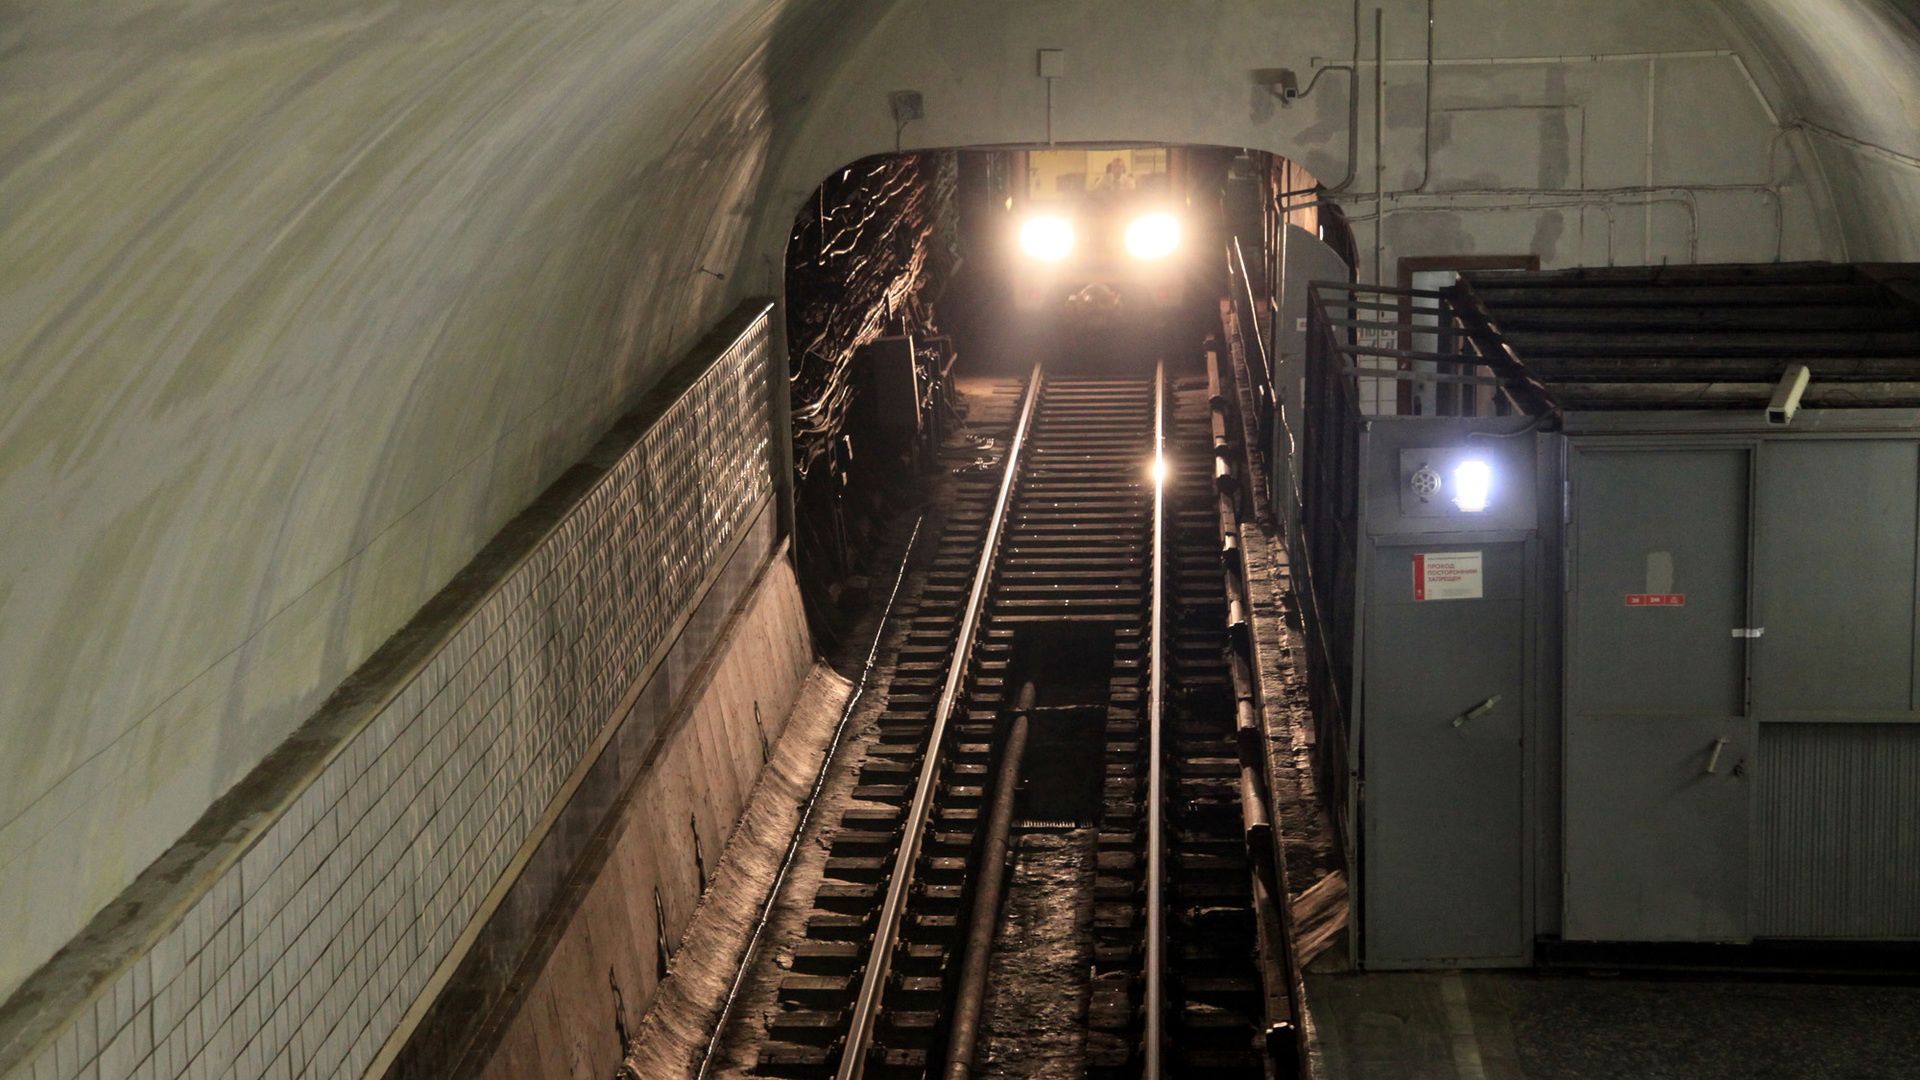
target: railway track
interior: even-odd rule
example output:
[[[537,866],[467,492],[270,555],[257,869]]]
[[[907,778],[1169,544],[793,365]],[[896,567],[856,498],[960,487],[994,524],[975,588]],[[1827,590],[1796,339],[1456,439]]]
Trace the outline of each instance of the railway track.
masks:
[[[1274,1032],[1291,1032],[1284,965],[1284,935],[1263,903],[1259,782],[1250,787],[1244,673],[1234,671],[1232,575],[1222,573],[1222,530],[1229,504],[1217,482],[1221,400],[1204,378],[1051,376],[1033,369],[1002,474],[964,480],[956,494],[894,667],[885,710],[838,822],[802,938],[792,950],[753,1073],[790,1079],[1071,1077],[1290,1077],[1289,1050],[1274,1053]]]

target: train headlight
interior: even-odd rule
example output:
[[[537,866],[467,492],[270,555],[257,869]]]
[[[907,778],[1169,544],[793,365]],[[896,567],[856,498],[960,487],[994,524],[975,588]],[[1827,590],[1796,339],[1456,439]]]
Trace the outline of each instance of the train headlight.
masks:
[[[1125,247],[1133,257],[1144,260],[1156,260],[1172,254],[1179,245],[1181,237],[1180,223],[1170,214],[1152,213],[1134,220],[1127,228],[1125,235]]]
[[[1073,250],[1075,239],[1073,225],[1064,218],[1053,216],[1037,216],[1027,220],[1020,229],[1019,238],[1021,248],[1026,255],[1041,262],[1058,262],[1066,258]]]

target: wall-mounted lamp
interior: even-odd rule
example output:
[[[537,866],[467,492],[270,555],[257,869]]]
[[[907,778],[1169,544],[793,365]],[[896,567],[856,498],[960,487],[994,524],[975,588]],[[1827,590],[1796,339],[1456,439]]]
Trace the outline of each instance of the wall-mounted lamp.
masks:
[[[1411,532],[1466,531],[1533,528],[1536,517],[1535,448],[1506,441],[1490,444],[1463,439],[1450,446],[1398,449],[1398,526]],[[1508,434],[1513,439],[1530,434],[1527,428]],[[1380,502],[1373,503],[1383,513],[1388,508]]]
[[[1406,486],[1403,496],[1412,500],[1403,504],[1403,509],[1424,515],[1451,513],[1444,508],[1449,503],[1459,513],[1478,514],[1486,512],[1493,502],[1495,475],[1492,465],[1483,456],[1465,456],[1471,451],[1451,450],[1421,451],[1412,462],[1403,461],[1403,475]]]
[[[1454,490],[1453,501],[1456,507],[1463,512],[1478,513],[1486,510],[1491,496],[1493,476],[1491,467],[1483,460],[1469,459],[1458,464],[1453,471]]]

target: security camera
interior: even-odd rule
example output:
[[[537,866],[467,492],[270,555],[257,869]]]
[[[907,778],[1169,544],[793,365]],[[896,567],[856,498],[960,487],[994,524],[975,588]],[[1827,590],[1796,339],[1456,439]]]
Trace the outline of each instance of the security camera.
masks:
[[[1778,383],[1766,410],[1766,419],[1770,424],[1783,426],[1789,424],[1799,407],[1802,396],[1810,380],[1810,370],[1805,364],[1794,364],[1789,367]]]
[[[1272,69],[1257,69],[1252,73],[1254,83],[1264,88],[1285,105],[1291,104],[1292,100],[1300,96],[1300,92],[1297,77],[1291,69],[1276,68]]]

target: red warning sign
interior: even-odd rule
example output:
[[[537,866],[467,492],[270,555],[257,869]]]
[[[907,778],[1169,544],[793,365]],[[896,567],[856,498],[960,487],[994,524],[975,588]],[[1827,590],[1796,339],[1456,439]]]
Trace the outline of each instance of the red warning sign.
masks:
[[[1413,590],[1415,601],[1477,599],[1483,596],[1481,551],[1417,553],[1413,557]]]
[[[1626,606],[1661,606],[1676,607],[1685,605],[1685,594],[1626,594],[1625,600]]]

